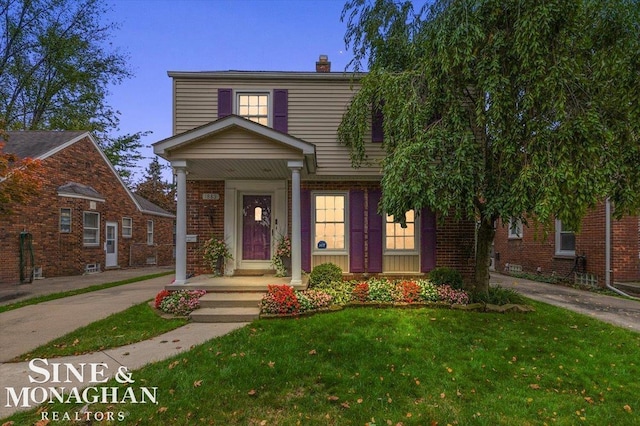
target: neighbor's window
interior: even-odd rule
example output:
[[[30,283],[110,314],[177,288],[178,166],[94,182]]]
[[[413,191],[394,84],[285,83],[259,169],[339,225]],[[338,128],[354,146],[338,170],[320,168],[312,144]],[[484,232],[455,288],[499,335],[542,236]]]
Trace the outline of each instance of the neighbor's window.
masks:
[[[314,206],[315,210],[314,223],[314,249],[321,251],[327,250],[338,251],[342,251],[346,250],[346,236],[345,232],[346,228],[345,222],[346,214],[346,195],[331,195],[317,194],[314,198]]]
[[[510,218],[509,223],[509,227],[508,238],[511,239],[521,239],[523,235],[523,225],[521,220],[519,219],[514,218]]]
[[[556,254],[558,255],[562,255],[575,256],[575,234],[573,230],[567,226],[563,224],[560,220],[556,220],[555,236]]]
[[[59,229],[61,233],[70,233],[71,231],[72,209],[70,208],[61,208],[60,211],[60,218]]]
[[[100,230],[100,214],[96,212],[83,212],[83,242],[85,246],[97,246],[100,242],[99,238]]]
[[[122,234],[123,238],[131,238],[132,236],[132,218],[128,217],[123,217],[122,220]]]
[[[149,245],[153,245],[154,237],[154,224],[153,220],[148,220],[147,223],[147,244]]]
[[[386,250],[415,250],[416,246],[416,236],[415,215],[414,210],[410,210],[405,214],[406,224],[406,228],[402,228],[400,223],[395,223],[393,215],[386,215],[385,238],[385,246]]]
[[[237,114],[240,116],[263,125],[267,126],[269,121],[268,110],[269,112],[269,98],[268,94],[262,94],[256,93],[250,94],[246,94],[239,93],[237,100]]]

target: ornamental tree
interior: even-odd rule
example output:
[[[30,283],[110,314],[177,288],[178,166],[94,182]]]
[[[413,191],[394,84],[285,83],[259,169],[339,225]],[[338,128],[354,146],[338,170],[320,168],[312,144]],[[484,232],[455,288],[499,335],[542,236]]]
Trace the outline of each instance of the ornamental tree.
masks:
[[[476,272],[470,290],[488,291],[489,250],[494,236],[494,224],[498,218],[534,219],[545,231],[556,217],[576,229],[588,209],[610,197],[618,217],[638,210],[640,203],[640,9],[636,0],[551,0],[542,2],[518,0],[437,0],[416,12],[410,2],[353,0],[347,2],[341,18],[347,22],[346,42],[355,54],[350,64],[356,72],[368,67],[369,72],[359,79],[360,89],[347,109],[339,130],[339,140],[349,148],[354,167],[368,162],[366,137],[374,108],[383,112],[384,149],[381,210],[401,219],[408,210],[429,207],[441,217],[470,218],[477,221]]]

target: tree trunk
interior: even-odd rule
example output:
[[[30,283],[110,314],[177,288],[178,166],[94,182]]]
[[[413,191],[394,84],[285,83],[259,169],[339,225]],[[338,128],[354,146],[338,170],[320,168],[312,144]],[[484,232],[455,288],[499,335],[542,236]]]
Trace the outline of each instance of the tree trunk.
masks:
[[[489,279],[490,253],[495,233],[495,231],[492,218],[483,218],[481,221],[477,232],[475,276],[474,285],[474,291],[480,293],[487,293],[489,286]]]

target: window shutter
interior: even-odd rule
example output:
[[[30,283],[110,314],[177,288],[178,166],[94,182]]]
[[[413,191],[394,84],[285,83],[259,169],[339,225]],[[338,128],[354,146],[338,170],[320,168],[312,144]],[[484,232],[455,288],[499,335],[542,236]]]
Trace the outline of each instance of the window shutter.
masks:
[[[368,209],[368,253],[369,257],[368,272],[373,273],[379,273],[383,272],[383,217],[378,212],[378,207],[381,197],[381,190],[374,190],[369,192]]]
[[[382,143],[384,138],[383,123],[384,118],[383,117],[382,105],[374,105],[372,111],[372,142],[377,143]]]
[[[232,89],[218,89],[218,118],[222,118],[232,114],[232,109],[233,105],[232,98]]]
[[[284,133],[288,133],[288,89],[274,89],[273,112],[273,129],[277,130]]]
[[[366,271],[364,267],[365,261],[364,224],[364,191],[360,190],[351,190],[349,193],[349,216],[350,238],[349,242],[350,262],[350,273],[361,273]]]
[[[430,209],[424,208],[421,212],[420,218],[421,234],[421,239],[420,243],[421,249],[421,272],[428,272],[435,268],[436,264],[436,216]]]
[[[302,189],[300,195],[301,211],[301,269],[309,273],[311,270],[311,195],[309,190]]]

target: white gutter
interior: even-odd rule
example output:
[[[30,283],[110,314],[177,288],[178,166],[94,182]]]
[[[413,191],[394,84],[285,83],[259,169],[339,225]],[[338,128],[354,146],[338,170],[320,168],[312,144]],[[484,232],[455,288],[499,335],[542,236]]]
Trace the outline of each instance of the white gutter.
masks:
[[[640,300],[640,298],[634,297],[616,288],[611,285],[611,271],[612,273],[611,264],[611,203],[608,197],[605,204],[605,284],[608,289],[620,295],[636,300]]]

